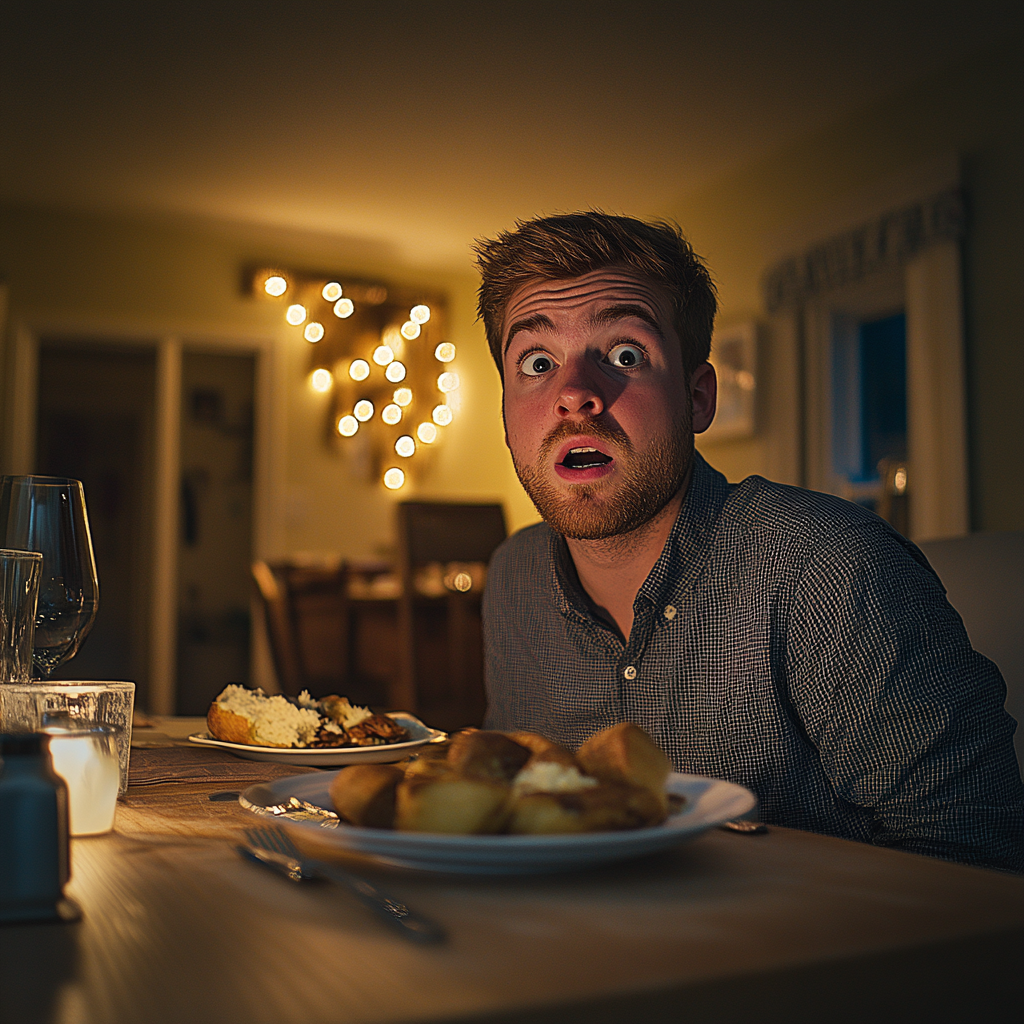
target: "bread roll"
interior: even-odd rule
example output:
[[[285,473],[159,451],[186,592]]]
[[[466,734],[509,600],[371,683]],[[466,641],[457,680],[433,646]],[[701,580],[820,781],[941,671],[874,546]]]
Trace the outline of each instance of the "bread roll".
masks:
[[[210,734],[217,739],[227,742],[242,744],[253,744],[253,740],[251,720],[235,713],[217,702],[213,702],[208,710],[207,723]]]
[[[526,732],[515,732],[506,734],[514,741],[530,750],[532,754],[530,762],[553,762],[569,767],[580,767],[576,758],[570,751],[538,734]]]
[[[340,770],[330,785],[329,791],[332,802],[339,815],[351,824],[374,828],[390,829],[394,826],[396,795],[396,789],[404,776],[403,770],[396,765],[382,764],[353,765]]]
[[[642,728],[630,723],[620,723],[595,735],[585,742],[577,752],[576,757],[586,773],[602,781],[632,784],[644,788],[665,800],[664,786],[672,767],[667,757]]]
[[[500,732],[476,730],[458,733],[453,737],[448,754],[448,763],[454,773],[468,779],[490,780],[508,784],[531,757],[531,751]]]

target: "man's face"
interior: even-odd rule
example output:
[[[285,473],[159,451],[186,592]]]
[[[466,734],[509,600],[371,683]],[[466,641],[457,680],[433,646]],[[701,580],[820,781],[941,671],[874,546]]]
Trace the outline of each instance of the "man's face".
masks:
[[[626,268],[608,267],[571,280],[530,282],[512,295],[503,322],[504,411],[506,438],[519,478],[544,519],[563,535],[580,539],[599,539],[627,533],[647,523],[665,507],[686,480],[692,459],[693,431],[707,429],[714,412],[714,373],[706,363],[686,382],[679,339],[672,323],[670,299],[660,286]]]

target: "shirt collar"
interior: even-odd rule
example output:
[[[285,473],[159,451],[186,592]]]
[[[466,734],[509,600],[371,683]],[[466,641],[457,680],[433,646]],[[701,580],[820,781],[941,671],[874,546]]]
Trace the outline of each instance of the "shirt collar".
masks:
[[[650,602],[657,607],[694,585],[706,561],[728,494],[729,486],[724,476],[711,467],[696,450],[693,457],[693,471],[685,499],[661,555],[639,591],[637,599]],[[548,582],[556,607],[565,616],[593,621],[564,537],[549,528],[550,575]]]

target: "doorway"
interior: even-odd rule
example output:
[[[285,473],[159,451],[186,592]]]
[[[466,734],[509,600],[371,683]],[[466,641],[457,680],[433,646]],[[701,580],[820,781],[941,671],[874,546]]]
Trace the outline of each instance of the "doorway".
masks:
[[[84,481],[100,581],[100,613],[78,655],[54,674],[60,678],[131,679],[137,683],[137,707],[160,713],[201,714],[226,683],[250,680],[249,570],[253,548],[254,405],[259,351],[239,345],[221,348],[164,340],[109,340],[45,337],[31,340],[34,369],[32,449],[24,452],[18,471],[70,476]]]

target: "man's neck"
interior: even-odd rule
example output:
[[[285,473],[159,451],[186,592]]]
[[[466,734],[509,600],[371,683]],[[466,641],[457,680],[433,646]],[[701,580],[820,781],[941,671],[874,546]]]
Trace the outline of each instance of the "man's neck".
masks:
[[[633,623],[633,606],[637,593],[661,555],[685,497],[692,474],[692,465],[684,484],[658,515],[638,529],[626,534],[599,540],[566,539],[580,583],[597,614],[618,628],[627,644]]]

